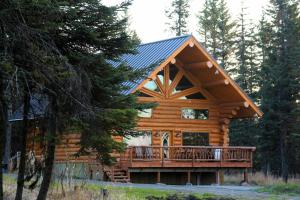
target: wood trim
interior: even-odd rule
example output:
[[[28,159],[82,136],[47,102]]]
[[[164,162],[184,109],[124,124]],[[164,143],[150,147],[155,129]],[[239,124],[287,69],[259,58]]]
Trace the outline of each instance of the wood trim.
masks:
[[[206,62],[202,62],[190,63],[189,62],[188,67],[195,68],[203,69],[207,69],[207,68],[209,69],[213,67],[213,63],[210,61],[204,61]]]
[[[244,102],[236,102],[224,103],[220,103],[219,106],[222,107],[238,107],[242,106],[246,108],[250,107],[249,106],[249,103],[246,101],[242,101]]]
[[[184,66],[182,62],[178,59],[178,65],[180,65],[181,69],[186,77],[191,81],[194,85],[199,87],[199,92],[201,92],[207,99],[212,101],[216,101],[216,98],[212,95],[205,89],[202,86],[201,82],[197,79],[189,72],[184,69]]]
[[[176,93],[170,96],[170,99],[174,99],[184,96],[189,95],[195,93],[199,91],[199,88],[197,87],[193,87],[182,91],[178,93]]]
[[[172,59],[176,57],[185,47],[189,45],[189,44],[192,40],[192,36],[191,38],[185,41],[180,47],[175,50],[171,56],[170,56],[163,62],[157,67],[152,72],[149,76],[149,78],[154,77],[155,77],[156,74],[169,63],[170,63]],[[143,82],[134,89],[132,90],[132,94],[133,93],[141,88],[146,82],[146,78]]]
[[[226,79],[222,80],[214,81],[203,84],[203,87],[207,87],[206,88],[215,86],[224,85],[229,85],[229,83],[228,79]]]
[[[151,96],[153,96],[161,99],[164,97],[162,95],[156,92],[155,92],[143,87],[143,88],[140,89],[140,91]]]
[[[170,86],[168,89],[168,95],[171,96],[172,96],[172,92],[173,90],[178,84],[183,77],[183,73],[182,70],[179,69],[179,70]]]
[[[163,95],[164,97],[165,95],[165,91],[163,86],[158,76],[156,75],[155,83],[156,83]]]
[[[191,37],[191,42],[192,40],[195,44],[195,48],[196,46],[202,53],[205,57],[213,63],[214,67],[216,67],[219,72],[223,77],[228,79],[230,84],[241,96],[244,100],[248,102],[252,109],[261,117],[263,114],[263,113],[254,103],[244,91],[238,86],[236,82],[232,80],[228,74],[220,67],[216,61],[202,46],[192,35]]]
[[[165,94],[168,99],[169,96],[168,92],[169,84],[169,65],[166,65],[164,69],[164,84]]]

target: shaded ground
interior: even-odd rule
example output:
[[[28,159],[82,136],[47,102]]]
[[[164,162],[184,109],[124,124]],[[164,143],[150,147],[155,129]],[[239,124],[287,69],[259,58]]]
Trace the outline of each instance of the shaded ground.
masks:
[[[109,191],[115,191],[110,194],[116,197],[111,199],[130,200],[136,200],[145,199],[146,196],[156,195],[157,196],[161,196],[166,194],[175,192],[191,194],[210,194],[219,195],[225,197],[229,197],[233,198],[237,200],[300,200],[300,196],[276,195],[267,193],[257,192],[262,187],[254,186],[221,186],[215,185],[209,186],[175,185],[153,184],[144,184],[122,183],[102,182],[104,181],[86,180],[72,179],[72,183],[69,192],[72,192],[67,195],[68,196],[71,194],[76,196],[76,199],[99,199],[100,193],[100,188],[110,188]],[[7,199],[13,199],[15,191],[16,181],[16,176],[11,174],[6,174],[5,177],[6,186],[5,188]],[[24,199],[28,200],[35,199],[36,194],[37,190],[31,191],[25,189],[25,197]],[[74,185],[80,186],[84,185],[86,189],[74,193]],[[60,189],[60,183],[58,182],[52,187],[52,191],[56,192],[59,187]],[[56,196],[53,194],[51,199],[63,199],[60,197]],[[68,187],[68,183],[65,179],[64,187]],[[71,199],[74,200],[74,198],[70,196],[67,200]]]
[[[219,186],[215,185],[211,186],[189,186],[191,185],[185,186],[174,185],[154,184],[149,184],[117,183],[97,181],[87,181],[90,183],[103,186],[122,187],[146,188],[161,190],[171,190],[179,192],[196,193],[203,194],[207,193],[240,199],[262,200],[266,199],[291,200],[300,200],[300,197],[295,196],[279,195],[273,195],[266,193],[261,193],[256,191],[261,187],[253,186]]]

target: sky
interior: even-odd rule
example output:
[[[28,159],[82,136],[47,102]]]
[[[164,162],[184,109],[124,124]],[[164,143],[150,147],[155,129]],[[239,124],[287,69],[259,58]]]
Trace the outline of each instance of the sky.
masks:
[[[138,36],[139,36],[143,43],[155,41],[173,37],[174,33],[169,32],[166,23],[168,19],[165,15],[165,11],[171,4],[171,0],[134,0],[133,3],[129,9],[130,23],[130,29],[135,30]],[[268,0],[227,0],[227,4],[231,15],[233,19],[237,19],[238,16],[241,10],[242,4],[247,8],[246,12],[250,21],[256,22],[260,19],[263,6],[265,9],[268,5]],[[190,16],[188,22],[189,32],[199,39],[199,36],[197,30],[197,15],[201,9],[203,4],[205,0],[190,0]],[[109,6],[117,4],[123,1],[121,0],[101,0],[104,4]]]

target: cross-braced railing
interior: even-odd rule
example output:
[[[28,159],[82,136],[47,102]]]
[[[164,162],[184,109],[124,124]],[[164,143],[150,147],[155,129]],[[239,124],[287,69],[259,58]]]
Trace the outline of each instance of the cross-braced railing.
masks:
[[[252,157],[256,147],[233,147],[211,146],[202,146],[198,147],[192,146],[129,146],[125,152],[121,154],[120,161],[122,163],[126,163],[130,166],[135,163],[148,162],[146,163],[155,162],[160,162],[163,167],[165,163],[177,162],[186,163],[192,163],[191,167],[196,166],[201,166],[201,163],[205,163],[210,166],[215,166],[208,163],[228,163],[224,166],[240,167],[236,163],[242,162],[244,163],[248,163],[251,168],[252,164]],[[184,166],[182,163],[180,166]]]

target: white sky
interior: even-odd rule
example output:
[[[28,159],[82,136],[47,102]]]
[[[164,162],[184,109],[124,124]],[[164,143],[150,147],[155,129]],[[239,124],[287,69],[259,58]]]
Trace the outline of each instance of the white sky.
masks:
[[[167,24],[166,26],[167,19],[165,15],[165,9],[171,6],[171,0],[134,0],[133,5],[129,8],[130,22],[130,28],[136,31],[143,43],[155,41],[171,37],[175,35],[169,32]],[[236,20],[241,10],[242,2],[247,9],[247,13],[250,20],[257,22],[260,18],[262,11],[262,7],[266,8],[268,4],[268,0],[227,0],[227,4],[232,16]],[[196,16],[204,3],[205,0],[190,0],[190,11],[191,13],[189,19],[189,32],[198,38],[197,27],[197,18]],[[122,2],[122,0],[101,0],[106,5],[114,5],[118,3]]]

